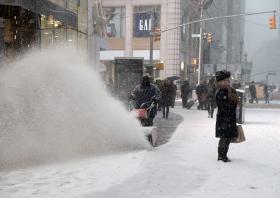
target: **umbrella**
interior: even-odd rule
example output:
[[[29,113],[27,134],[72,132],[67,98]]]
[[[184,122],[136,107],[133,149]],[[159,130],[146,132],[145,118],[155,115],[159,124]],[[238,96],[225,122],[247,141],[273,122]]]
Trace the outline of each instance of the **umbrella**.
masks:
[[[171,76],[166,78],[171,81],[179,80],[181,78],[177,76]]]

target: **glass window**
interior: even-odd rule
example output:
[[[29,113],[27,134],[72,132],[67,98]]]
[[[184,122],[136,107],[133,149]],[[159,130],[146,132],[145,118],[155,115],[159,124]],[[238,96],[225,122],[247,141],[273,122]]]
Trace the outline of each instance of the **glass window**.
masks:
[[[53,31],[50,29],[43,29],[45,30],[41,30],[41,47],[44,48],[48,47],[49,46],[54,43],[54,38]]]
[[[150,32],[152,28],[152,24],[156,29],[156,27],[160,27],[160,6],[135,6],[134,9],[134,17],[133,15],[134,20],[134,24],[133,33],[134,37],[148,37],[150,36]]]
[[[54,19],[55,18],[51,15],[47,16],[41,15],[40,25],[41,35],[41,45],[42,47],[46,47],[53,44],[62,43],[66,41],[66,34],[65,27],[62,22],[59,21]]]
[[[69,44],[73,44],[73,46],[77,46],[77,38],[78,34],[76,30],[71,29],[67,29],[67,42],[69,42]]]
[[[107,23],[106,27],[107,37],[117,38],[121,38],[125,37],[125,17],[126,19],[125,12],[125,7],[105,7],[104,10]]]

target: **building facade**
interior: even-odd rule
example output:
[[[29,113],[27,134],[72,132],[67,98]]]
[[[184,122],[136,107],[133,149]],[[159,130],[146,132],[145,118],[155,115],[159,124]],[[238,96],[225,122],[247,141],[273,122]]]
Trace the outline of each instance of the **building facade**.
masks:
[[[243,53],[244,45],[244,26],[245,28],[244,18],[240,17],[234,17],[236,18],[221,19],[205,22],[203,27],[202,62],[202,66],[201,70],[203,78],[207,79],[213,75],[216,70],[227,69],[231,71],[236,79],[241,80],[242,66],[244,63],[244,51]],[[197,62],[193,62],[193,59],[197,59],[198,57],[199,38],[193,38],[192,34],[199,34],[199,31],[200,23],[188,26],[183,29],[182,34],[181,59],[186,66],[183,72],[184,76],[188,77],[192,81],[197,82]],[[217,0],[213,1],[211,0],[205,1],[204,1],[205,4],[203,12],[203,18],[209,18],[218,16],[222,16],[241,13],[245,13],[245,2],[241,0]],[[187,22],[197,20],[200,18],[200,0],[194,1],[186,0],[181,2],[182,6],[183,19]],[[210,44],[207,40],[207,34],[210,33],[212,38]]]
[[[90,62],[95,63],[99,61],[94,58],[99,56],[96,55],[97,48],[102,46],[102,39],[105,35],[105,24],[100,15],[102,15],[102,7],[100,1],[94,0],[33,0],[27,1],[5,0],[0,0],[0,62],[5,63],[12,61],[14,56],[25,51],[30,48],[38,47],[43,49],[53,45],[68,44],[73,46],[80,50],[87,52],[91,58]]]
[[[108,45],[107,50],[101,51],[101,59],[106,65],[109,72],[112,68],[113,61],[115,57],[143,57],[146,65],[149,65],[150,53],[150,33],[153,28],[161,28],[161,30],[176,26],[180,24],[180,0],[156,0],[152,1],[148,0],[102,0],[104,10],[107,21],[107,41]],[[153,57],[154,63],[159,61],[164,62],[164,70],[155,71],[155,76],[163,78],[175,75],[179,75],[180,65],[180,33],[178,29],[166,32],[161,34],[161,38],[159,42],[153,42]]]

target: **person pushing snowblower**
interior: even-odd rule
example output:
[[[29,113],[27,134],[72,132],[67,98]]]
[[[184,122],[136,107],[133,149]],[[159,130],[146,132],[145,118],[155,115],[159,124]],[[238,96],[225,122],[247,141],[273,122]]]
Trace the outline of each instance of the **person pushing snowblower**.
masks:
[[[161,93],[158,87],[151,83],[151,78],[147,75],[146,75],[142,77],[141,84],[137,85],[134,89],[131,94],[131,98],[135,101],[135,108],[138,112],[138,118],[141,122],[142,126],[153,126],[153,121],[157,113],[157,105],[156,105],[161,98]]]

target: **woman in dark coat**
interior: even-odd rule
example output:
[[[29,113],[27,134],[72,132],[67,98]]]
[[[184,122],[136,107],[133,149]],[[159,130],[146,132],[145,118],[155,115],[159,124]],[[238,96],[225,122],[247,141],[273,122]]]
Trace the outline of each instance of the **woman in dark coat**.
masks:
[[[161,99],[161,103],[163,111],[163,118],[168,119],[170,105],[171,107],[173,103],[174,88],[172,82],[170,82],[167,78],[163,83],[161,87],[162,98]]]
[[[216,137],[220,139],[218,149],[218,160],[222,160],[224,162],[230,162],[227,156],[228,149],[232,138],[237,138],[236,112],[236,108],[239,103],[239,99],[237,95],[235,90],[230,85],[230,72],[223,70],[225,71],[218,71],[216,74],[216,78],[218,89],[216,93],[216,103],[218,108],[216,124]]]

